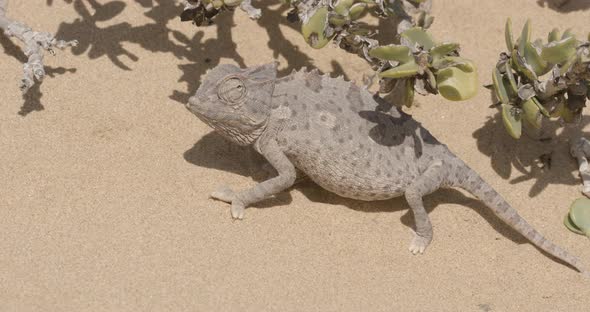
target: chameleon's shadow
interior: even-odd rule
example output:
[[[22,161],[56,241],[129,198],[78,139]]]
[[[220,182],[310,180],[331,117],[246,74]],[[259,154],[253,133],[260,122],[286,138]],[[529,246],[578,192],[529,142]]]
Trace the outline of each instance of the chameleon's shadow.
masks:
[[[342,205],[354,210],[370,213],[392,212],[397,211],[408,210],[400,219],[403,224],[409,227],[414,227],[414,219],[410,208],[406,201],[403,197],[398,197],[393,199],[380,201],[373,201],[369,202],[345,198],[324,190],[312,182],[307,182],[296,188],[300,191],[311,201],[338,205]],[[480,201],[474,198],[466,196],[458,190],[452,189],[441,189],[430,195],[424,197],[424,205],[429,214],[438,206],[442,204],[455,204],[471,208],[483,218],[499,233],[508,239],[516,243],[525,243],[526,239],[495,216],[491,210]]]
[[[590,1],[584,0],[537,0],[537,5],[544,7],[549,7],[549,8],[562,13],[565,13],[590,9]]]
[[[202,167],[224,171],[251,178],[257,182],[261,182],[275,175],[274,170],[270,169],[266,160],[249,146],[240,146],[228,141],[215,132],[210,132],[204,136],[190,149],[184,153],[184,157],[187,162]],[[411,227],[414,223],[413,218],[408,205],[403,197],[382,201],[375,201],[369,202],[345,198],[325,190],[308,179],[295,185],[295,189],[301,192],[311,201],[345,206],[351,209],[370,213],[409,210],[400,220],[405,225]],[[502,222],[482,203],[474,198],[468,197],[456,190],[442,189],[424,198],[426,208],[430,213],[438,204],[451,203],[470,207],[483,217],[494,229],[505,237],[517,243],[525,242],[524,238]],[[292,199],[289,191],[285,191],[273,198],[262,202],[255,206],[259,208],[290,204]]]
[[[210,132],[204,136],[190,149],[184,153],[184,157],[187,162],[202,167],[229,172],[246,177],[250,178],[257,182],[261,182],[275,175],[276,171],[267,163],[265,159],[250,146],[240,146],[229,141],[224,138],[216,132]],[[282,192],[274,197],[253,205],[257,208],[263,208],[291,204],[292,198],[289,192]],[[214,190],[208,190],[209,192]]]
[[[404,198],[400,197],[388,200],[368,202],[344,198],[323,189],[314,183],[310,181],[296,187],[300,191],[312,202],[320,202],[329,204],[342,205],[354,210],[370,213],[390,212],[408,210],[400,219],[403,224],[411,228],[414,228],[414,219],[410,208]],[[499,219],[487,206],[480,201],[472,197],[467,196],[455,189],[441,189],[428,196],[424,197],[424,202],[425,208],[429,214],[437,207],[442,204],[455,204],[471,208],[489,223],[495,231],[516,244],[522,244],[529,243],[525,237]],[[575,269],[570,265],[546,252],[533,244],[530,243],[533,246],[545,256],[559,263]],[[474,225],[465,224],[471,226],[476,230]],[[436,238],[436,229],[434,235]]]
[[[276,175],[276,171],[269,169],[267,161],[249,146],[240,146],[228,141],[215,132],[211,132],[204,136],[190,149],[184,153],[185,160],[191,164],[212,169],[221,170],[252,178],[257,183]],[[408,210],[399,220],[406,226],[413,227],[414,221],[410,208],[404,198],[400,197],[388,200],[367,202],[342,197],[323,189],[308,179],[296,184],[293,188],[299,191],[311,201],[335,205],[341,205],[354,210],[370,213],[390,212]],[[425,197],[424,202],[426,210],[429,214],[438,206],[442,204],[455,204],[471,208],[483,218],[502,236],[518,244],[523,244],[528,242],[523,236],[496,217],[490,209],[477,199],[467,196],[455,189],[442,189]],[[253,208],[268,208],[287,205],[292,202],[291,189],[254,205]],[[559,263],[566,264],[535,246],[541,253]]]
[[[578,176],[576,162],[569,153],[569,139],[580,134],[587,137],[588,133],[583,133],[582,129],[590,123],[590,116],[584,116],[578,125],[570,126],[565,129],[555,119],[543,121],[541,132],[532,130],[528,127],[524,127],[522,137],[518,140],[512,139],[505,129],[499,110],[494,116],[485,121],[482,127],[474,131],[472,135],[476,140],[479,151],[488,156],[492,167],[499,176],[513,184],[534,179],[534,183],[528,193],[530,197],[538,196],[549,184],[580,185],[581,181]],[[499,102],[491,91],[491,93],[491,103]]]

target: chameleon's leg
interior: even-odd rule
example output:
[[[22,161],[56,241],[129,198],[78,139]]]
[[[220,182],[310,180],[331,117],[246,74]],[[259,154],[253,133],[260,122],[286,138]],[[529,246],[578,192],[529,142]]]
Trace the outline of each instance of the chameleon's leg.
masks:
[[[277,145],[275,141],[271,141],[260,147],[260,152],[278,172],[278,176],[272,178],[258,184],[252,188],[237,192],[232,191],[229,187],[222,187],[211,194],[211,197],[220,200],[227,202],[231,202],[231,213],[233,218],[242,219],[244,215],[244,211],[247,206],[260,201],[270,196],[278,193],[290,187],[294,184],[296,177],[296,171],[294,166]]]
[[[424,207],[422,197],[435,191],[439,188],[443,180],[442,162],[438,161],[429,166],[427,170],[412,183],[406,190],[405,197],[414,215],[416,228],[414,235],[410,244],[409,249],[413,254],[423,253],[432,240],[433,235],[432,226],[427,213]]]

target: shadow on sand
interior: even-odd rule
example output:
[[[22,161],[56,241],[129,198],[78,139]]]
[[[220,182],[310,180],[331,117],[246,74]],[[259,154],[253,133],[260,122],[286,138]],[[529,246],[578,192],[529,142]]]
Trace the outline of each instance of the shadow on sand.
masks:
[[[516,140],[509,136],[505,129],[499,111],[493,117],[486,120],[482,127],[474,131],[473,136],[476,139],[478,150],[490,158],[490,164],[497,174],[504,179],[509,179],[510,184],[515,184],[525,181],[531,180],[535,181],[528,194],[531,197],[537,196],[550,184],[578,185],[582,183],[576,173],[577,169],[576,163],[569,153],[569,139],[578,135],[588,136],[587,132],[582,134],[580,130],[590,123],[590,116],[584,116],[579,124],[563,126],[556,119],[544,120],[541,132],[525,127],[523,133],[520,139]],[[491,91],[491,103],[498,102]],[[519,174],[513,173],[514,168]]]
[[[564,13],[586,10],[590,9],[590,1],[586,0],[537,0],[537,4],[543,7],[548,7],[556,11]]]

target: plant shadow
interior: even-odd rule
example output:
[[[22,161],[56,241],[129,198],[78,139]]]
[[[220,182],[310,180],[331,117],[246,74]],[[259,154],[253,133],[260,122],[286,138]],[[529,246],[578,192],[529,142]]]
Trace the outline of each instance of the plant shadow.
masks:
[[[547,7],[556,11],[563,13],[586,10],[590,9],[590,1],[586,0],[537,0],[537,4],[543,7]]]
[[[497,174],[504,179],[509,179],[509,183],[514,184],[534,179],[534,183],[527,196],[532,197],[539,195],[549,184],[579,185],[581,182],[578,176],[576,163],[569,153],[569,140],[579,135],[588,136],[580,130],[590,123],[590,116],[583,116],[579,124],[563,126],[560,121],[544,119],[540,130],[533,129],[523,122],[523,133],[519,140],[513,138],[506,132],[499,109],[493,116],[488,118],[481,128],[474,131],[472,135],[475,139],[479,151],[488,156],[492,167]],[[499,102],[491,90],[490,93],[491,103]]]
[[[170,53],[183,62],[177,66],[182,73],[178,81],[186,85],[185,90],[173,90],[169,98],[184,105],[198,88],[201,79],[208,69],[215,67],[225,59],[231,60],[241,67],[246,67],[245,61],[238,52],[232,33],[232,27],[236,26],[234,22],[234,12],[228,11],[221,12],[213,21],[213,25],[202,27],[216,27],[216,37],[205,39],[205,35],[201,28],[194,26],[194,35],[189,36],[168,26],[172,23],[180,23],[180,14],[184,8],[179,2],[164,0],[136,0],[132,2],[110,1],[103,4],[95,0],[69,0],[79,16],[74,21],[61,23],[55,36],[61,38],[81,38],[79,45],[72,48],[73,55],[87,55],[91,60],[105,56],[116,66],[122,70],[132,70],[132,62],[139,62],[139,57],[124,46],[128,43],[133,43],[148,51],[163,53]],[[287,74],[296,69],[313,66],[313,60],[285,35],[285,28],[299,32],[300,23],[292,23],[287,20],[286,13],[290,9],[288,5],[275,6],[276,0],[266,0],[257,5],[263,10],[262,17],[255,21],[260,27],[260,32],[266,32],[268,39],[267,45],[272,51],[274,59],[283,58],[288,62],[279,68],[279,76]],[[101,22],[110,20],[122,14],[129,6],[135,4],[147,10],[143,14],[152,21],[143,25],[136,26],[127,22],[123,22],[101,27]],[[370,30],[379,30],[377,37],[388,42],[395,40],[395,36],[386,37],[388,32],[395,27],[395,21],[380,19],[377,25],[369,26]],[[344,75],[343,67],[337,60],[331,60],[331,75]],[[53,5],[53,0],[47,0],[47,5]],[[238,14],[246,14],[238,10]],[[300,43],[304,44],[303,37]]]

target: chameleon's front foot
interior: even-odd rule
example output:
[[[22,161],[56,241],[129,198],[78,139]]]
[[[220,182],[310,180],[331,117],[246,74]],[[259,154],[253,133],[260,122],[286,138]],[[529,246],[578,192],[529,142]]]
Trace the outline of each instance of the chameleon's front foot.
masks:
[[[231,204],[231,212],[232,218],[237,219],[243,219],[245,210],[245,205],[236,197],[236,193],[227,186],[222,186],[217,190],[211,193],[210,196],[211,198],[225,202]]]
[[[431,242],[432,240],[432,233],[430,233],[426,235],[421,235],[417,233],[412,230],[413,236],[413,237],[410,244],[409,249],[412,254],[418,254],[418,253],[422,254]]]

